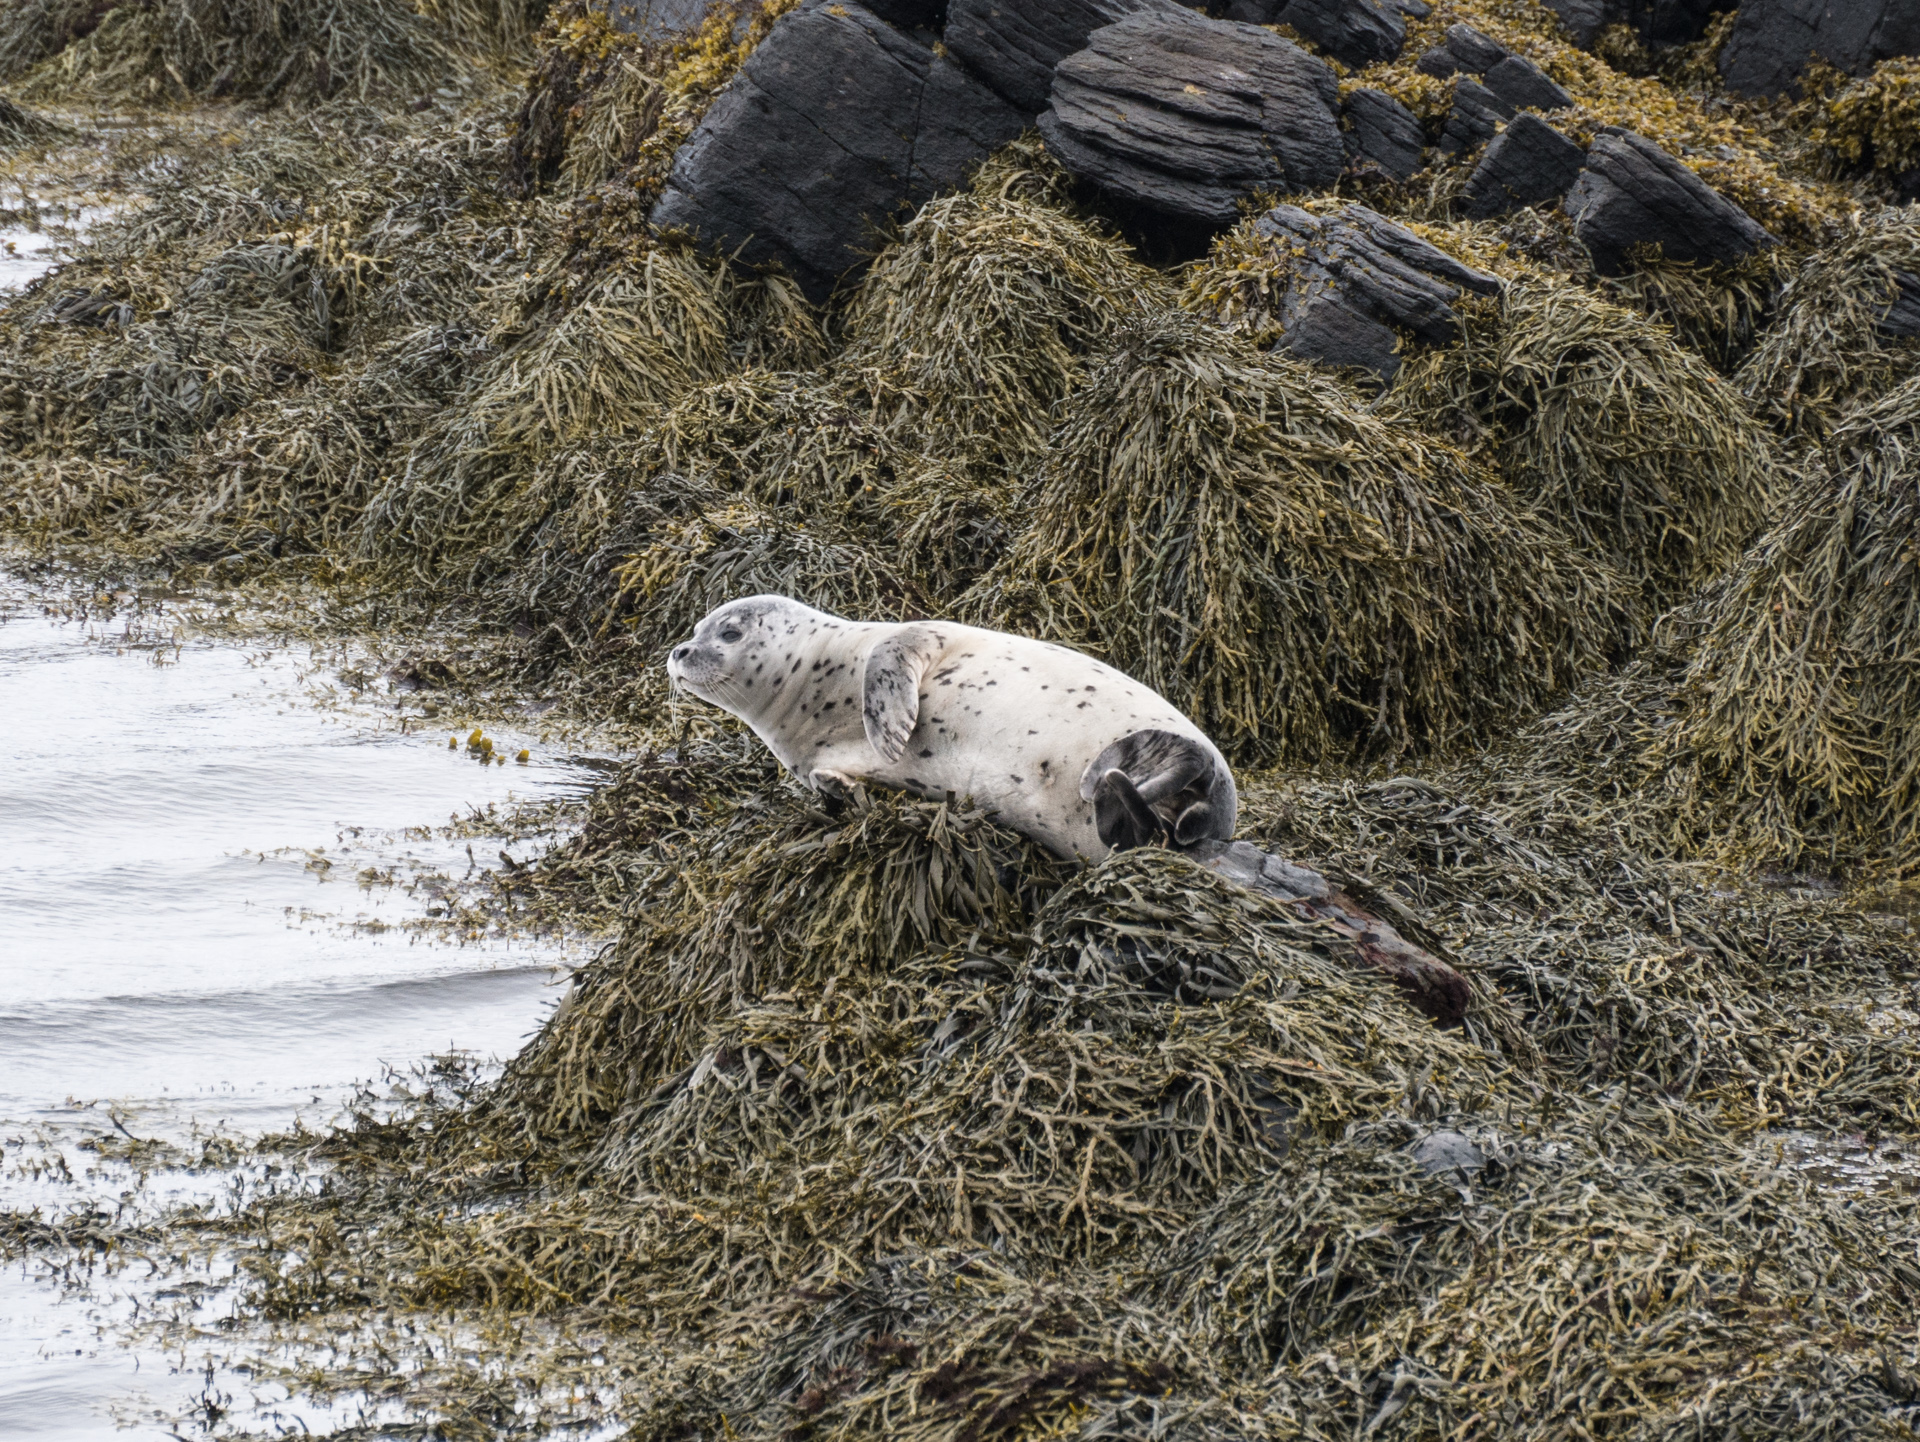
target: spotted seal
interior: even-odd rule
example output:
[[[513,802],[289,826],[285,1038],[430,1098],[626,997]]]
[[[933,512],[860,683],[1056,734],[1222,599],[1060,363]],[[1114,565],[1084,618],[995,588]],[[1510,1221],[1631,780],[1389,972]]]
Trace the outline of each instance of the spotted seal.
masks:
[[[711,611],[667,660],[675,685],[743,719],[788,768],[828,795],[866,781],[928,797],[969,796],[1008,825],[1061,856],[1097,859],[1108,851],[1155,842],[1179,847],[1231,837],[1237,817],[1237,793],[1227,761],[1197,726],[1160,695],[1109,666],[1060,645],[949,622],[863,623],[827,614],[785,597],[765,595],[734,600]]]

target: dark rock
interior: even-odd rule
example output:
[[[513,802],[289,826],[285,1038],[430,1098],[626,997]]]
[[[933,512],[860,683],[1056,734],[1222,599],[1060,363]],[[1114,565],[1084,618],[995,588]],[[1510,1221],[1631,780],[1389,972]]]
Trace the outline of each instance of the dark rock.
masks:
[[[1054,69],[1060,61],[1084,48],[1093,31],[1136,14],[1188,13],[1173,0],[949,0],[943,44],[950,55],[1013,107],[1030,118],[1047,107]]]
[[[1287,259],[1287,289],[1276,314],[1283,332],[1278,347],[1298,357],[1337,366],[1363,368],[1390,379],[1401,364],[1396,351],[1401,329],[1430,344],[1446,344],[1458,338],[1459,320],[1452,306],[1463,289],[1489,295],[1501,288],[1498,280],[1464,265],[1402,227],[1364,207],[1350,205],[1336,215],[1323,217],[1284,204],[1269,211],[1256,222],[1256,231],[1278,243]]]
[[[1391,0],[1395,7],[1410,19],[1418,20],[1426,18],[1432,14],[1433,7],[1424,0]]]
[[[1602,32],[1613,25],[1627,25],[1646,46],[1657,48],[1699,40],[1714,14],[1733,8],[1732,0],[1546,0],[1547,5],[1559,16],[1579,46],[1590,47]]]
[[[1456,80],[1453,102],[1438,147],[1445,154],[1457,154],[1471,150],[1491,140],[1498,132],[1501,124],[1516,115],[1516,109],[1486,87],[1473,80]]]
[[[781,20],[743,66],[676,157],[665,192],[651,215],[655,226],[690,230],[706,243],[752,262],[779,261],[787,265],[810,295],[823,298],[840,276],[863,261],[875,225],[961,181],[968,166],[1020,132],[1025,119],[946,59],[897,31],[851,0],[810,0]]]
[[[1920,0],[1745,0],[1719,59],[1720,72],[1730,88],[1748,95],[1772,95],[1794,90],[1810,59],[1817,55],[1847,73],[1861,74],[1881,60],[1920,52]]]
[[[685,33],[695,28],[704,20],[714,4],[714,0],[610,0],[604,7],[608,20],[617,29],[651,39],[658,39]]]
[[[1356,68],[1396,58],[1406,42],[1406,17],[1394,6],[1375,0],[1292,0],[1278,11],[1277,19],[1347,66]]]
[[[1894,277],[1896,289],[1892,301],[1878,323],[1878,328],[1882,334],[1892,338],[1909,339],[1920,336],[1920,277],[1904,271],[1896,271]]]
[[[1211,20],[1185,10],[1130,18],[1092,33],[1086,48],[1062,61],[1056,69],[1049,108],[1037,121],[1048,146],[1069,170],[1121,199],[1149,210],[1217,225],[1236,219],[1239,199],[1258,187],[1298,190],[1331,186],[1341,173],[1344,150],[1335,114],[1338,87],[1324,64],[1270,31],[1242,23]]]
[[[1483,74],[1508,57],[1509,52],[1497,42],[1476,29],[1463,23],[1457,23],[1449,27],[1444,42],[1422,53],[1415,65],[1418,71],[1444,79],[1461,72],[1476,75]]]
[[[1414,1007],[1443,1026],[1459,1025],[1471,1004],[1471,990],[1464,977],[1446,963],[1402,938],[1392,926],[1376,917],[1318,873],[1243,842],[1199,842],[1185,854],[1237,884],[1285,902],[1300,916],[1317,922],[1352,946],[1356,962],[1390,979]]]
[[[1345,102],[1346,146],[1350,163],[1358,166],[1370,163],[1392,178],[1403,181],[1419,170],[1423,162],[1424,132],[1419,120],[1411,111],[1383,91],[1364,87],[1349,94]]]
[[[1576,44],[1587,49],[1612,22],[1609,18],[1609,7],[1605,0],[1545,0],[1546,5],[1559,17]]]
[[[1584,163],[1584,153],[1577,144],[1535,116],[1522,113],[1489,144],[1466,185],[1464,214],[1470,219],[1485,220],[1565,195],[1577,180]]]
[[[1522,57],[1510,55],[1488,70],[1483,77],[1485,87],[1516,109],[1556,110],[1573,105],[1573,97],[1532,62]]]
[[[1656,245],[1669,260],[1731,263],[1777,242],[1774,237],[1742,210],[1706,184],[1692,170],[1640,135],[1613,126],[1601,132],[1586,156],[1586,166],[1566,199],[1565,210],[1573,218],[1575,236],[1586,246],[1601,274],[1620,274],[1629,268],[1631,254],[1639,247]]]
[[[866,7],[880,19],[901,30],[912,32],[941,30],[945,26],[947,15],[947,0],[866,0]]]

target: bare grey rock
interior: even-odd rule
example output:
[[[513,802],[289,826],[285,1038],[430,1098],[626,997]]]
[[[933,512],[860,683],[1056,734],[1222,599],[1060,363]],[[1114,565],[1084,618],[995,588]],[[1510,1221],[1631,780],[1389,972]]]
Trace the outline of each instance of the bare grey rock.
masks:
[[[1719,56],[1720,73],[1730,88],[1747,95],[1774,95],[1795,90],[1808,62],[1816,55],[1849,74],[1862,74],[1881,60],[1920,53],[1920,0],[1742,0],[1733,30]]]
[[[1397,6],[1377,0],[1291,0],[1279,9],[1275,18],[1345,65],[1356,68],[1397,58],[1406,40],[1406,18]]]
[[[1523,57],[1509,55],[1487,71],[1481,79],[1486,88],[1517,109],[1557,110],[1573,105],[1573,96],[1533,63]]]
[[[1472,1138],[1456,1130],[1440,1129],[1420,1138],[1408,1147],[1408,1154],[1429,1175],[1452,1173],[1471,1175],[1484,1169],[1488,1161],[1486,1154]]]
[[[1405,180],[1422,168],[1424,149],[1424,131],[1418,117],[1386,92],[1364,87],[1347,95],[1344,111],[1348,162],[1357,168],[1370,163],[1395,180]]]
[[[1301,358],[1337,366],[1363,368],[1390,378],[1401,364],[1397,351],[1402,330],[1429,344],[1447,344],[1458,338],[1459,319],[1453,305],[1463,290],[1492,295],[1501,288],[1497,278],[1469,268],[1397,224],[1364,207],[1351,204],[1334,216],[1316,216],[1298,207],[1282,205],[1267,212],[1255,224],[1256,231],[1280,245],[1288,262],[1288,285],[1277,311],[1283,335],[1277,347]]]
[[[1509,52],[1490,37],[1463,22],[1449,26],[1444,42],[1422,53],[1415,66],[1423,73],[1444,79],[1461,72],[1473,75],[1481,75],[1508,57]]]
[[[1576,182],[1586,159],[1580,146],[1534,115],[1521,113],[1488,146],[1464,188],[1464,213],[1468,219],[1484,220],[1564,196]]]
[[[943,39],[944,47],[955,60],[1023,115],[1033,118],[1047,107],[1054,70],[1060,61],[1084,48],[1093,31],[1136,14],[1188,13],[1174,0],[949,0]]]
[[[1497,134],[1501,125],[1516,114],[1516,109],[1484,85],[1472,80],[1460,79],[1455,82],[1453,102],[1437,148],[1444,154],[1459,154],[1485,144]]]
[[[666,189],[650,216],[656,227],[687,230],[705,243],[753,262],[779,261],[789,267],[810,295],[823,298],[840,276],[864,262],[875,226],[963,180],[966,168],[1020,132],[1025,118],[947,59],[883,22],[854,0],[810,0],[778,22],[712,106],[699,127],[677,154]]]
[[[1693,171],[1639,134],[1610,126],[1597,137],[1586,158],[1585,167],[1565,200],[1565,209],[1574,221],[1574,230],[1602,274],[1620,274],[1630,268],[1633,252],[1642,247],[1657,247],[1668,259],[1727,264],[1777,243],[1775,238],[1741,209],[1707,185]]]
[[[1270,31],[1243,23],[1216,21],[1182,10],[1134,17],[1092,32],[1084,49],[1060,62],[1055,72],[1049,107],[1037,123],[1048,146],[1069,170],[1121,199],[1165,214],[1225,226],[1237,217],[1239,199],[1260,186],[1298,190],[1331,186],[1341,173],[1344,149],[1336,117],[1337,87],[1326,65]]]

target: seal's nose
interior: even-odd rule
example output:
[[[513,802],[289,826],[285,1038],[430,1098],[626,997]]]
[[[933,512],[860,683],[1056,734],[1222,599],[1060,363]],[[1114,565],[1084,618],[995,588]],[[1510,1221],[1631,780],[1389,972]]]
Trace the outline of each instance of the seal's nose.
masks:
[[[671,660],[677,662],[684,661],[690,653],[691,649],[690,645],[682,645],[673,649],[669,656]]]

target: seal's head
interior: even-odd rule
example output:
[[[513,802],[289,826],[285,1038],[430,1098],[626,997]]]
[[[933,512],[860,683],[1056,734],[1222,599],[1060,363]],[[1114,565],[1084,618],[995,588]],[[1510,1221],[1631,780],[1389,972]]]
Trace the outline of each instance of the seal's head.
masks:
[[[759,595],[729,602],[708,613],[696,626],[692,638],[672,649],[667,661],[668,676],[677,687],[743,718],[751,718],[758,708],[755,697],[764,694],[784,649],[789,651],[799,622],[812,615],[810,609],[783,596]]]

